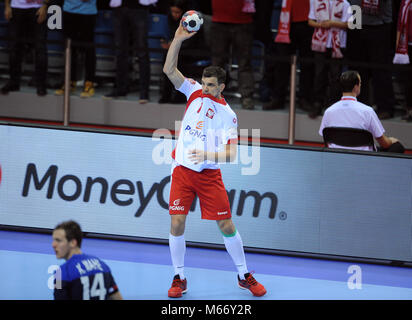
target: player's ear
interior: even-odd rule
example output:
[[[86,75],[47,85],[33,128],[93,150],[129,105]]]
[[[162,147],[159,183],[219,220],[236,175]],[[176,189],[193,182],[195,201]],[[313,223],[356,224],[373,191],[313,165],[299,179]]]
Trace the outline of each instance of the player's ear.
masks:
[[[78,247],[78,243],[76,239],[71,239],[69,243],[71,248],[75,248]]]
[[[225,88],[225,84],[223,83],[219,85],[219,88],[220,92],[224,92],[223,91]]]

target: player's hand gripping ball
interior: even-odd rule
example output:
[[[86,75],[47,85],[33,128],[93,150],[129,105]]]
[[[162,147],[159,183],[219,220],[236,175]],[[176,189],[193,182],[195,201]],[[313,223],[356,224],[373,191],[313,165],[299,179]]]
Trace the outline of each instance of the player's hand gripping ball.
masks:
[[[182,18],[181,22],[184,29],[190,33],[199,31],[199,30],[203,23],[203,19],[202,14],[194,10],[190,10],[185,13],[182,17]]]

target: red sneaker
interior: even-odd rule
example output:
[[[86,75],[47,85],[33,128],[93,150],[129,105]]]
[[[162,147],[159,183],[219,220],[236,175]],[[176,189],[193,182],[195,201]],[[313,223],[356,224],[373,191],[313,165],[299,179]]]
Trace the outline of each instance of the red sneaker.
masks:
[[[181,295],[187,292],[187,279],[181,280],[179,275],[175,275],[173,279],[172,285],[170,289],[168,291],[168,297],[174,298],[178,298],[183,296]]]
[[[265,295],[267,291],[266,290],[263,285],[256,281],[254,277],[253,277],[251,273],[246,273],[245,276],[245,280],[241,280],[238,275],[238,284],[241,289],[248,289],[254,296],[258,296],[259,297]]]

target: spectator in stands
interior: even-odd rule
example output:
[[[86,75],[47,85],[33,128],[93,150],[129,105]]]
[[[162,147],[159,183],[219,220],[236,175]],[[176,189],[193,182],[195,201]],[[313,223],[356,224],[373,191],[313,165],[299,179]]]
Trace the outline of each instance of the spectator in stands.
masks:
[[[311,48],[314,53],[315,63],[314,88],[314,102],[312,111],[309,112],[309,117],[314,118],[322,114],[323,109],[340,99],[341,93],[339,83],[339,79],[343,66],[341,62],[344,56],[344,51],[346,47],[346,30],[348,26],[350,4],[345,0],[310,0],[309,25],[314,28]]]
[[[242,108],[247,109],[254,109],[254,104],[253,97],[255,85],[251,60],[252,55],[253,33],[253,14],[255,10],[254,5],[254,0],[212,0],[212,11],[211,42],[212,64],[219,67],[225,68],[229,60],[229,55],[232,54],[237,58],[238,68],[238,85],[241,98]]]
[[[397,26],[396,45],[396,51],[394,59],[394,63],[399,64],[405,64],[409,65],[412,60],[412,0],[402,0],[400,8]],[[406,114],[401,118],[411,123],[412,119],[412,75],[410,71],[402,72],[401,77],[405,90],[406,110]]]
[[[197,37],[192,37],[183,42],[180,51],[180,58],[178,61],[178,67],[183,73],[189,75],[194,78],[198,75],[200,78],[203,67],[200,69],[200,73],[196,74],[195,62],[207,57],[209,51],[205,47],[203,27],[201,28],[196,36]],[[169,39],[160,39],[162,48],[168,50],[175,33],[181,22],[182,15],[191,8],[188,0],[171,0],[168,16],[169,32]],[[186,99],[185,95],[175,89],[167,76],[163,73],[161,76],[161,84],[160,88],[161,92],[161,96],[158,103],[186,103]],[[203,53],[200,55],[200,49],[203,49]]]
[[[204,21],[202,27],[204,36],[204,40],[207,47],[210,47],[211,39],[212,35],[210,29],[211,29],[212,17],[212,1],[210,0],[194,0],[190,1],[192,2],[193,9],[199,11],[202,15]]]
[[[361,78],[359,72],[350,70],[343,73],[340,78],[340,82],[343,94],[342,99],[331,106],[324,113],[319,131],[319,133],[322,137],[324,127],[344,127],[364,129],[371,132],[373,136],[380,145],[379,151],[383,151],[399,153],[404,153],[404,146],[395,138],[391,137],[387,137],[384,133],[385,131],[373,108],[357,101],[357,97],[361,91]],[[372,150],[368,147],[352,147],[349,149],[366,150]],[[336,148],[349,148],[335,145],[329,145],[329,147]]]
[[[272,57],[275,53],[274,48],[274,39],[272,31],[272,22],[279,17],[273,17],[281,12],[274,9],[275,0],[255,0],[255,5],[256,11],[254,15],[254,39],[263,43],[264,47],[264,70],[261,81],[259,83],[259,97],[262,102],[266,102],[270,101],[272,95],[273,79],[273,64]],[[282,1],[276,0],[277,8]]]
[[[157,1],[131,0],[111,0],[111,6],[114,7],[113,16],[114,36],[116,48],[116,72],[115,87],[113,91],[103,97],[109,99],[128,95],[129,89],[130,78],[129,73],[129,65],[132,52],[136,54],[138,58],[139,70],[139,88],[140,94],[139,103],[144,104],[149,101],[150,69],[149,49],[148,48],[149,8],[148,4],[154,3]],[[133,45],[133,51],[130,51],[129,46],[131,42]]]
[[[78,77],[77,73],[78,69],[79,52],[84,52],[85,56],[85,71],[84,88],[80,95],[83,98],[88,98],[93,96],[95,92],[94,86],[96,67],[96,52],[94,44],[94,32],[96,23],[97,13],[96,0],[64,0],[63,9],[63,33],[66,39],[68,38],[72,39],[71,61],[71,91],[74,91],[77,83]],[[62,88],[55,91],[56,95],[64,95],[64,84]]]
[[[309,0],[284,0],[277,35],[275,39],[276,45],[276,52],[278,57],[285,58],[298,53],[300,58],[312,58],[313,56],[311,49],[311,41],[313,30],[308,24],[308,17],[310,5]],[[286,98],[289,94],[290,59],[286,61],[279,61],[274,64],[274,78],[273,99],[268,103],[263,105],[263,110],[284,109]],[[310,62],[300,62],[299,89],[297,94],[300,108],[309,111],[313,110],[311,106],[313,98],[313,84],[314,64]]]
[[[359,100],[368,105],[376,104],[378,117],[381,119],[388,119],[394,117],[394,107],[395,101],[392,80],[392,73],[387,69],[380,67],[374,67],[377,65],[390,64],[391,54],[391,47],[392,0],[386,0],[366,1],[362,0],[349,0],[350,4],[360,6],[362,10],[362,25],[360,29],[348,29],[347,50],[346,57],[355,63],[351,68],[360,62],[373,64],[371,68],[359,67],[359,71],[362,77],[365,88],[359,98]],[[372,77],[373,99],[370,94],[368,84]]]
[[[168,15],[169,35],[169,39],[160,39],[162,49],[168,50],[174,35],[180,23],[181,19],[183,15],[188,9],[188,4],[186,0],[173,0],[170,4]],[[175,89],[170,81],[163,72],[161,76],[160,87],[160,95],[159,103],[167,103],[171,102],[176,103],[182,103],[186,101],[185,96],[181,93],[176,90]],[[179,69],[182,69],[182,65],[183,59],[179,59],[178,63]]]
[[[43,96],[47,94],[47,79],[47,53],[46,49],[47,29],[46,19],[47,17],[47,4],[48,0],[44,1],[31,1],[5,0],[5,18],[9,23],[10,50],[9,61],[9,66],[10,78],[7,84],[1,88],[1,94],[7,94],[11,91],[19,91],[22,71],[22,57],[24,53],[23,48],[25,41],[35,42],[29,45],[35,47],[35,79],[38,96]],[[30,31],[34,33],[34,39],[27,39],[26,34]]]

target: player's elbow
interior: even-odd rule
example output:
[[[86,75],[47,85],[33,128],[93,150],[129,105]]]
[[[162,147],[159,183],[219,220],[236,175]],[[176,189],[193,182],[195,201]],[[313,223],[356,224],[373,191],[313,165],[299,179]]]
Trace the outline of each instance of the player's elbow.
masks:
[[[174,68],[170,68],[169,66],[165,65],[164,65],[163,69],[163,73],[165,73],[169,78],[172,77],[172,76],[174,72]]]

